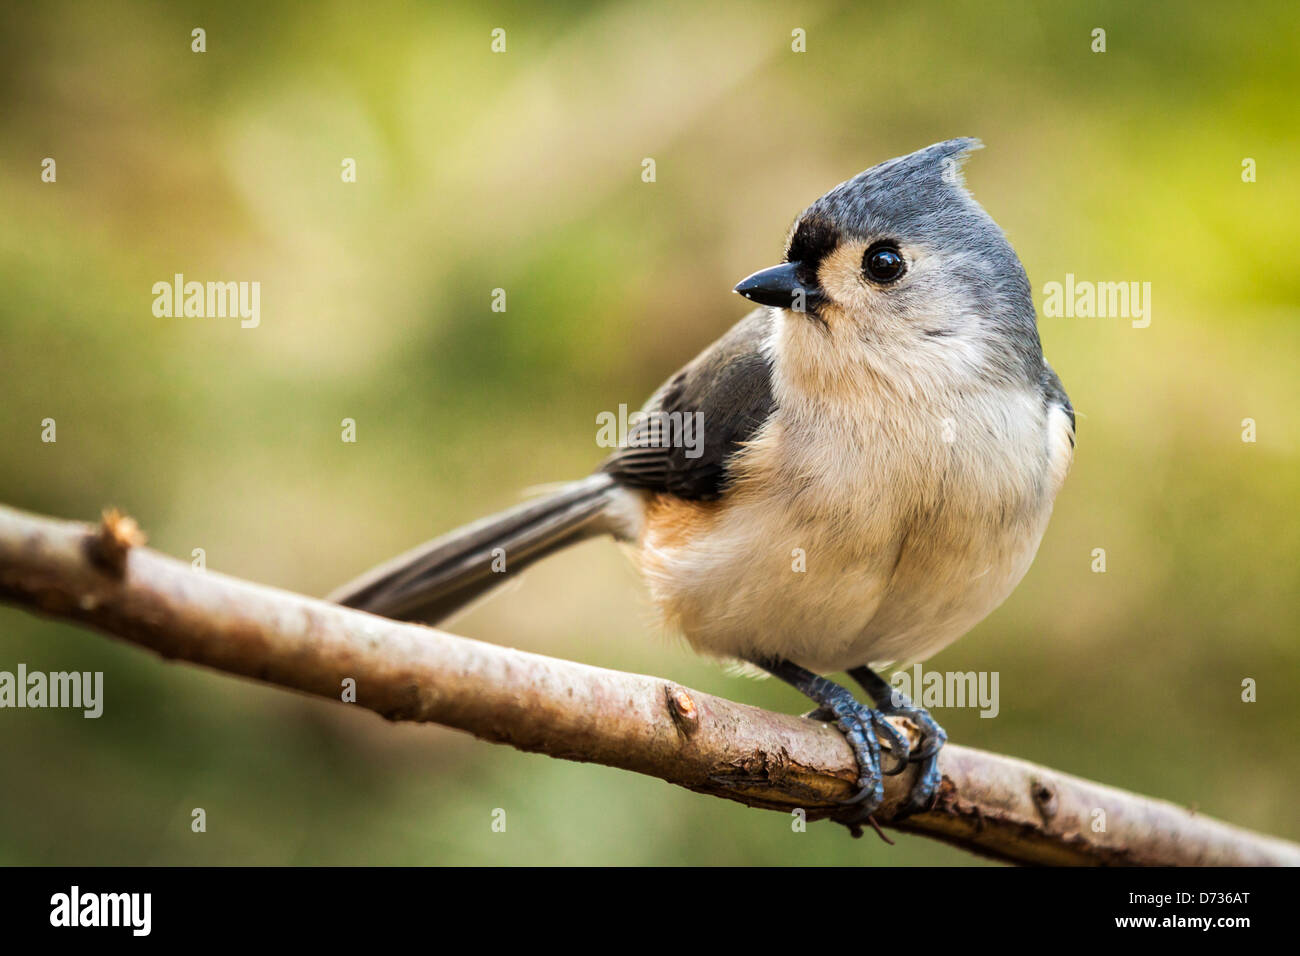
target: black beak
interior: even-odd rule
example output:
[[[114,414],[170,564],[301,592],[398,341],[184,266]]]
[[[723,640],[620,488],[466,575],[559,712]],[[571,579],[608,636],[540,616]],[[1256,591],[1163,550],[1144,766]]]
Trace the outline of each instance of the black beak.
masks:
[[[820,289],[805,287],[796,274],[802,265],[797,262],[789,262],[754,273],[737,284],[733,291],[758,304],[802,312],[813,311],[820,296]]]

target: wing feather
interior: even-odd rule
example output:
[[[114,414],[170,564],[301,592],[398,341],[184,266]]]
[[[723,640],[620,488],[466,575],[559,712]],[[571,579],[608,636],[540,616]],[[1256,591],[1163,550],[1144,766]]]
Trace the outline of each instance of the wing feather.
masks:
[[[771,316],[767,309],[756,309],[661,386],[642,409],[644,415],[629,431],[627,443],[610,457],[601,468],[625,485],[665,492],[690,500],[712,500],[726,493],[728,463],[737,450],[757,432],[775,408],[771,384],[771,368],[762,348],[771,328]],[[702,430],[692,431],[697,422]]]

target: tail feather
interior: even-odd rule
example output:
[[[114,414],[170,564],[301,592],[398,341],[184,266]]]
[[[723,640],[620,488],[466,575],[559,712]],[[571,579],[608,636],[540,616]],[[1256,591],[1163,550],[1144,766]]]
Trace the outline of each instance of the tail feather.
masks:
[[[608,475],[599,474],[565,485],[559,491],[474,522],[416,548],[376,568],[328,595],[330,601],[392,618],[437,623],[538,560],[562,548],[606,530],[601,517],[615,483]]]

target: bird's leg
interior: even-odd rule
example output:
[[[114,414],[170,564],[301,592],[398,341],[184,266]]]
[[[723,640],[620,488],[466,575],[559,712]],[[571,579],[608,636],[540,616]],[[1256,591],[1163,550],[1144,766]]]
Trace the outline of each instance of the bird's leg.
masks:
[[[867,819],[879,806],[883,799],[883,775],[899,773],[907,767],[909,747],[906,737],[884,719],[882,714],[857,700],[849,690],[797,665],[783,659],[753,661],[769,673],[790,684],[818,704],[818,709],[809,716],[835,722],[852,749],[859,767],[858,793],[844,802],[856,808],[851,818],[843,820],[856,834],[860,832],[859,823]],[[881,743],[879,738],[886,740],[894,765],[882,770]]]
[[[920,763],[918,775],[906,803],[899,809],[899,817],[929,809],[934,800],[941,778],[938,768],[938,754],[947,740],[946,733],[924,708],[918,707],[907,697],[866,666],[848,669],[848,673],[868,692],[883,715],[905,717],[915,725],[922,735],[918,750],[909,755],[910,761]]]

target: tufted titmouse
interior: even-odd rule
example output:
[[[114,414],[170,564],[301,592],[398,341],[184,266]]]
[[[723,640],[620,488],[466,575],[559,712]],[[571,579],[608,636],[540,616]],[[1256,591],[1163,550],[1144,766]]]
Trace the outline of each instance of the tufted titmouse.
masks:
[[[883,799],[882,775],[922,764],[903,813],[928,807],[938,786],[937,754],[947,737],[928,713],[894,691],[875,670],[886,664],[922,661],[965,633],[1005,599],[1031,564],[1074,452],[1074,413],[1059,379],[1042,355],[1029,282],[1007,238],[963,186],[959,165],[978,140],[954,139],[872,167],[820,197],[794,222],[781,264],[746,277],[734,290],[760,305],[654,393],[625,443],[595,473],[552,494],[466,526],[379,567],[330,596],[338,602],[387,616],[435,623],[542,557],[593,535],[608,533],[631,544],[662,619],[704,653],[747,662],[792,684],[818,704],[815,717],[836,721],[858,758],[859,788],[844,822],[864,820]],[[819,674],[844,669],[874,698],[874,709]],[[906,716],[921,733],[916,751],[883,716]],[[673,425],[686,419],[700,422],[704,441],[686,443]]]

